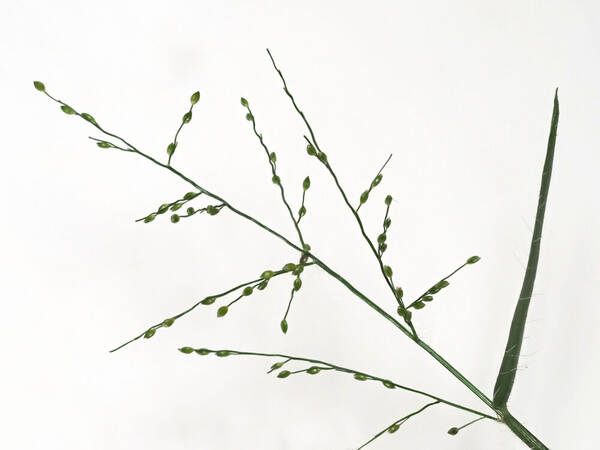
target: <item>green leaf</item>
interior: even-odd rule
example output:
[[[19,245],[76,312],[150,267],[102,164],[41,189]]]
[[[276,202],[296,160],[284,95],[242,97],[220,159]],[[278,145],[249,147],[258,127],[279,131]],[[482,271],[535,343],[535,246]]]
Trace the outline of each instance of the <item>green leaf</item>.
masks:
[[[199,101],[200,97],[200,93],[201,92],[197,91],[190,97],[190,101],[192,105],[194,105]]]
[[[509,334],[502,361],[493,391],[493,403],[495,408],[505,408],[511,393],[517,371],[528,312],[535,281],[539,257],[544,218],[550,184],[559,117],[559,107],[558,94],[556,89],[554,100],[553,110],[544,166],[542,170],[542,177],[535,222],[526,269],[520,293],[518,298],[510,328]]]
[[[45,92],[45,86],[42,82],[38,81],[33,81],[33,82],[35,89],[41,92]]]
[[[225,316],[228,312],[228,306],[224,305],[226,306],[221,306],[217,311],[217,317],[221,317]]]
[[[283,319],[280,323],[280,327],[283,333],[286,334],[288,330],[288,324],[286,319]]]

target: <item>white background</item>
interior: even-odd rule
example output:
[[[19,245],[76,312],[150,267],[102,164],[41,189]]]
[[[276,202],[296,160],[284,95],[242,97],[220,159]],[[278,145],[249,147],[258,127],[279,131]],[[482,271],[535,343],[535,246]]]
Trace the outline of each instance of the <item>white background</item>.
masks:
[[[100,135],[84,121],[64,114],[31,84],[42,79],[50,93],[95,116],[100,123],[161,160],[195,89],[203,93],[190,125],[183,129],[172,165],[292,239],[294,230],[271,181],[268,165],[239,103],[241,94],[249,100],[268,146],[278,154],[278,168],[295,211],[298,207],[303,177],[312,176],[303,231],[314,252],[392,314],[395,305],[355,224],[323,167],[304,153],[303,130],[264,51],[272,50],[353,203],[390,153],[394,154],[380,185],[360,212],[373,239],[380,231],[386,193],[394,195],[386,260],[410,300],[476,253],[483,260],[460,271],[430,306],[414,315],[420,335],[484,391],[491,394],[526,263],[550,121],[554,89],[559,86],[561,116],[539,268],[520,367],[510,403],[511,411],[552,449],[596,449],[600,366],[597,286],[600,281],[598,183],[600,96],[600,9],[594,1],[283,2],[279,1],[55,2],[10,2],[0,7],[2,112],[1,225],[2,368],[0,381],[2,447],[9,449],[354,449],[391,422],[427,403],[423,398],[337,373],[279,379],[264,373],[275,360],[248,357],[214,358],[180,354],[175,348],[185,345],[286,353],[317,358],[389,378],[482,410],[487,407],[431,358],[324,272],[310,268],[292,308],[287,337],[278,330],[292,280],[280,276],[268,289],[236,304],[224,319],[215,318],[216,305],[199,308],[166,330],[111,355],[108,350],[201,299],[298,258],[286,245],[230,212],[196,217],[173,226],[165,216],[148,225],[133,222],[162,204],[180,197],[190,188],[171,174],[132,154],[99,149],[87,137]],[[518,449],[524,447],[503,425],[482,421],[452,438],[445,430],[471,420],[472,415],[437,405],[371,445],[372,449]]]

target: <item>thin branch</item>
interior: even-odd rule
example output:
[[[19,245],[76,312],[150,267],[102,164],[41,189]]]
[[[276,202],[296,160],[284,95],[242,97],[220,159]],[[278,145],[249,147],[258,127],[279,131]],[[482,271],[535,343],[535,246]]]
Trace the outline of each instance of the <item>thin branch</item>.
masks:
[[[373,179],[369,187],[366,192],[367,196],[368,198],[368,196],[374,187],[378,185],[381,180],[382,173],[381,175],[381,173],[391,159],[392,155],[391,153],[383,165],[379,170],[376,175]],[[363,203],[364,202],[359,202],[359,204],[356,208],[357,213],[358,212]]]
[[[212,304],[217,299],[225,296],[235,291],[243,288],[249,285],[262,282],[265,279],[260,278],[244,282],[225,291],[220,293],[211,295],[197,302],[186,310],[171,317],[171,319],[176,320],[192,311],[201,304]],[[142,333],[126,342],[109,351],[112,353],[143,337],[150,330],[155,330],[164,326],[164,321],[163,321],[148,328]],[[281,270],[277,271],[274,271],[272,277],[278,276],[291,271],[286,270]],[[303,265],[308,266],[312,265],[315,263],[310,262]],[[213,300],[207,303],[207,299],[211,299]]]
[[[220,354],[253,356],[286,358],[285,363],[292,361],[308,362],[314,364],[325,366],[335,371],[347,373],[354,375],[360,375],[360,380],[371,380],[381,382],[386,388],[391,389],[397,388],[431,398],[437,402],[459,409],[496,421],[499,420],[495,417],[487,414],[450,401],[423,391],[406,386],[393,382],[388,379],[380,377],[320,360],[277,353],[273,353],[251,352],[227,349],[217,350],[213,350],[206,348],[201,348],[183,347],[178,349],[184,353],[190,353],[195,352],[201,355],[207,355],[211,353]],[[296,373],[305,372],[305,370],[301,370],[296,372],[289,372],[289,375]],[[277,366],[275,370],[281,368],[282,364]]]
[[[421,408],[399,419],[385,428],[374,436],[368,441],[364,443],[364,444],[357,448],[357,450],[361,450],[362,449],[382,435],[386,432],[393,433],[403,424],[410,418],[422,412],[426,409],[441,402],[435,401],[427,404]]]

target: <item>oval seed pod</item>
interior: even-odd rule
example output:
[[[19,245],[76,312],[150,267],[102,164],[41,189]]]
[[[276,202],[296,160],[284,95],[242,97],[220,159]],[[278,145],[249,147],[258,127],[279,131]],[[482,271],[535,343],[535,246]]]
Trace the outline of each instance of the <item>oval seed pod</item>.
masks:
[[[109,143],[104,141],[100,141],[96,142],[97,146],[101,148],[110,148],[113,146]]]
[[[153,214],[150,215],[144,218],[144,223],[148,223],[154,220],[156,216]]]
[[[97,123],[93,117],[93,116],[87,113],[81,113],[81,117],[87,121],[93,124],[97,125]]]
[[[382,383],[386,388],[393,389],[396,387],[394,383],[392,381],[388,380],[383,380]]]
[[[213,304],[216,301],[216,297],[207,297],[199,303],[205,305],[209,305]]]
[[[381,181],[383,176],[382,174],[378,174],[375,178],[372,183],[372,187],[374,187],[378,185]]]
[[[294,280],[293,287],[294,291],[299,291],[302,285],[302,280],[298,277]]]
[[[270,270],[266,270],[261,274],[260,278],[265,280],[269,280],[274,274],[274,272]]]
[[[162,324],[163,327],[169,327],[174,323],[175,319],[173,318],[168,318],[164,320]]]
[[[384,226],[386,230],[390,227],[391,223],[391,218],[387,218],[384,222]]]
[[[180,216],[176,214],[173,214],[170,219],[172,223],[178,223],[180,219]]]
[[[418,301],[413,304],[413,307],[418,310],[423,309],[425,307],[425,303],[421,302],[423,301]]]
[[[320,152],[317,156],[318,158],[322,163],[326,163],[327,161],[327,156],[324,152]]]
[[[303,249],[306,251],[310,251],[311,249],[310,245],[307,243],[306,242],[303,246]]]
[[[386,276],[391,278],[393,276],[393,272],[391,267],[386,265],[383,268],[384,272]]]
[[[301,206],[301,207],[298,212],[299,216],[299,217],[303,217],[306,213],[306,208],[305,206]]]
[[[241,97],[240,101],[242,106],[247,107],[248,105],[248,104],[247,100],[243,97]]]
[[[293,271],[296,267],[297,266],[293,263],[288,263],[283,266],[282,270],[287,271]]]
[[[257,287],[258,290],[264,290],[267,286],[268,285],[268,281],[267,280],[263,280]]]
[[[156,332],[156,330],[152,328],[152,329],[147,330],[144,334],[144,338],[148,339],[152,337]]]
[[[43,83],[39,81],[33,81],[33,82],[35,89],[41,92],[45,92],[45,87],[44,83]]]
[[[295,275],[298,275],[302,273],[304,269],[304,266],[302,265],[297,265],[293,271],[291,272]]]
[[[199,101],[200,97],[200,93],[201,92],[197,91],[195,93],[194,92],[190,98],[190,101],[192,105],[194,105]]]
[[[309,189],[311,184],[309,176],[307,176],[303,181],[303,190],[305,191]]]
[[[395,288],[396,297],[399,299],[402,299],[403,297],[403,289],[399,286]]]
[[[287,378],[291,373],[290,371],[284,370],[280,372],[279,373],[277,376],[279,378]]]
[[[380,245],[380,249],[381,253],[384,253],[387,249],[387,244],[384,243]]]
[[[207,355],[211,353],[211,351],[205,348],[202,348],[195,350],[195,352],[200,355]]]
[[[453,427],[449,429],[447,433],[450,435],[454,435],[458,434],[459,430],[457,427]]]
[[[450,283],[446,280],[439,281],[441,282],[436,283],[435,287],[442,289],[448,286],[449,286]]]
[[[429,302],[433,300],[433,296],[429,295],[425,295],[421,300],[425,302]]]
[[[246,286],[243,290],[242,294],[245,296],[248,296],[252,294],[253,292],[253,288],[250,286]]]
[[[158,209],[158,214],[162,214],[166,212],[168,210],[169,206],[168,204],[162,204]]]
[[[481,259],[479,256],[473,256],[469,258],[468,258],[466,262],[468,264],[473,264],[477,262]]]
[[[356,373],[355,372],[354,377],[355,379],[360,381],[364,381],[368,379],[364,374]]]
[[[386,233],[382,233],[377,237],[377,241],[379,244],[383,244],[386,240],[387,236],[386,237]]]
[[[312,156],[315,156],[316,154],[316,150],[312,144],[308,144],[306,148],[308,154]]]
[[[276,154],[277,153],[273,152],[271,154],[270,152],[269,158],[271,162],[276,162]]]
[[[183,198],[186,200],[190,200],[196,197],[197,194],[195,192],[191,192],[191,191],[185,194]]]
[[[392,201],[392,197],[391,195],[387,195],[385,199],[385,204],[388,206],[390,206]]]
[[[187,215],[192,215],[196,212],[195,211],[193,207],[188,207],[186,211],[187,213]]]
[[[307,369],[307,373],[312,375],[317,374],[319,373],[321,369],[318,367],[314,366]]]
[[[392,424],[387,430],[388,433],[394,433],[398,430],[400,426],[397,424]]]
[[[170,157],[174,152],[177,144],[172,142],[172,143],[169,144],[167,148],[167,153]]]
[[[195,351],[194,350],[194,349],[190,347],[183,347],[179,349],[179,351],[185,354],[189,354]]]
[[[253,121],[253,119],[254,119],[252,114],[251,113],[247,113],[246,115],[246,119],[249,121]]]
[[[182,207],[184,205],[181,203],[176,203],[174,204],[170,207],[171,211],[176,211]]]
[[[209,205],[206,207],[206,211],[208,214],[213,216],[219,213],[220,210],[216,207],[213,205]]]
[[[216,352],[215,351],[216,356],[221,357],[226,357],[232,354],[231,353],[231,352],[224,350],[220,350]]]
[[[369,191],[365,191],[361,194],[360,199],[360,204],[365,204],[368,199],[369,195]]]
[[[273,185],[274,184],[279,185],[280,183],[280,177],[276,175],[275,174],[272,178]]]
[[[276,370],[280,368],[284,365],[284,362],[276,362],[278,363],[274,363],[271,367],[271,370]]]
[[[192,118],[192,113],[190,110],[183,115],[182,120],[183,123],[186,124],[190,122]]]
[[[71,115],[76,113],[75,112],[72,108],[67,105],[63,105],[62,104],[61,109],[65,114]]]
[[[288,324],[286,320],[287,319],[283,319],[280,323],[280,327],[283,333],[286,334],[288,330]]]
[[[218,308],[217,313],[217,317],[222,317],[226,315],[228,311],[228,306],[225,305]]]

